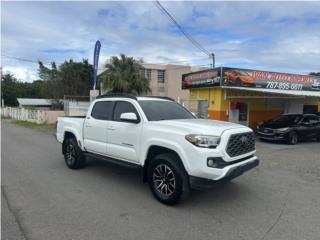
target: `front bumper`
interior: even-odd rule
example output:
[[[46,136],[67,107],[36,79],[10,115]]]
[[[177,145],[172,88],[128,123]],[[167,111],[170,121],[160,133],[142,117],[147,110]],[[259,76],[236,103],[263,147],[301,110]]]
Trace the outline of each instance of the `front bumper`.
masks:
[[[256,136],[259,138],[269,140],[276,140],[274,141],[280,140],[278,141],[286,140],[287,138],[287,132],[279,133],[272,133],[268,134],[261,132],[257,132]]]
[[[241,175],[245,172],[259,165],[259,158],[258,160],[257,158],[253,160],[245,163],[241,165],[238,165],[229,169],[223,178],[222,178],[218,180],[214,180],[203,178],[193,176],[189,176],[189,180],[190,186],[193,189],[204,190],[209,189],[216,186],[226,182]]]

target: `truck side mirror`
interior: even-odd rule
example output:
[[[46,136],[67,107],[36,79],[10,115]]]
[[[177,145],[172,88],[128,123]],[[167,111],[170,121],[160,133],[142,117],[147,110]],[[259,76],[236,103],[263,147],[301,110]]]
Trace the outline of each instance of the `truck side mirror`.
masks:
[[[140,122],[140,118],[139,120],[137,116],[134,112],[126,112],[128,113],[123,113],[120,115],[120,119],[125,122],[138,123]]]

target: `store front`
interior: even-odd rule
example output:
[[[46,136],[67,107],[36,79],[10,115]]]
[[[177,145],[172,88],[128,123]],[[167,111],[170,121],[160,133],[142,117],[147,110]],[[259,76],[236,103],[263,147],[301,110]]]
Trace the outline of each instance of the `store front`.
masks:
[[[212,119],[234,122],[255,128],[258,123],[275,117],[284,113],[314,113],[320,111],[320,86],[317,87],[320,82],[320,78],[313,76],[271,72],[243,69],[227,68],[223,67],[183,75],[182,80],[182,89],[190,89],[190,101],[201,101],[202,106],[207,106],[207,118]]]

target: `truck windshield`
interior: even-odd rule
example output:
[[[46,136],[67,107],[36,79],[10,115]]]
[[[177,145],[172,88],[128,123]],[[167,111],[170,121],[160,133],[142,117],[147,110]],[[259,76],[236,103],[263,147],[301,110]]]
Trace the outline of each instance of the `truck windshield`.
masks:
[[[191,119],[195,118],[189,111],[177,103],[173,101],[160,101],[154,100],[156,101],[148,100],[141,100],[139,101],[138,101],[146,116],[149,121],[169,120],[178,119]]]

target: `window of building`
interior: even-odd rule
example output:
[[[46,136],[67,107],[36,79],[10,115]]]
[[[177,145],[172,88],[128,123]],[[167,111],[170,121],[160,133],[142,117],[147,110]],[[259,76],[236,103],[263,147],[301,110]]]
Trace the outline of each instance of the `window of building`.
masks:
[[[145,77],[146,79],[151,80],[151,77],[152,69],[145,69]]]
[[[158,70],[157,73],[158,83],[164,83],[165,81],[165,70]]]
[[[110,120],[111,118],[113,106],[113,102],[111,101],[98,101],[100,102],[96,102],[91,113],[91,116],[96,119],[103,120]]]

